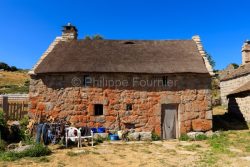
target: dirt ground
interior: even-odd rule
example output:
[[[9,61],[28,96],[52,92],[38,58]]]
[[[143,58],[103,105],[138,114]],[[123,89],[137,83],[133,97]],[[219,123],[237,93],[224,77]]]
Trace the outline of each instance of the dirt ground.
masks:
[[[240,131],[233,131],[225,132],[227,137],[214,142],[212,147],[208,140],[200,141],[180,141],[176,140],[166,141],[142,142],[110,142],[108,141],[97,145],[93,147],[89,146],[80,148],[81,149],[75,148],[66,149],[59,146],[50,146],[53,152],[50,156],[35,158],[25,158],[18,161],[8,162],[0,162],[0,166],[4,167],[20,166],[41,166],[46,167],[50,166],[55,167],[71,166],[78,167],[99,167],[108,166],[131,167],[149,167],[184,166],[188,167],[193,166],[220,166],[245,167],[250,166],[250,130],[244,130]]]

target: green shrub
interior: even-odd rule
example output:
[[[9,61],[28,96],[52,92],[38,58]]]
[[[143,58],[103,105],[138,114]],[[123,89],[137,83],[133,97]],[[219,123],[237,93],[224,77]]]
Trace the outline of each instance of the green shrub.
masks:
[[[5,151],[5,149],[7,145],[5,141],[0,138],[0,152]]]
[[[25,157],[38,157],[45,156],[51,154],[51,150],[48,148],[40,144],[35,144],[37,145],[33,145],[30,149],[25,150],[21,152],[17,152],[11,151],[5,152],[1,154],[0,155],[0,159],[6,161],[12,161]]]
[[[161,137],[157,134],[154,132],[152,132],[152,137],[151,135],[152,141],[157,141],[161,140]]]
[[[20,129],[27,130],[27,126],[29,123],[29,119],[28,115],[26,115],[19,121],[21,127],[22,128]]]
[[[6,122],[3,110],[0,108],[0,126],[5,127],[6,126]]]
[[[203,134],[198,134],[200,135],[195,136],[195,140],[198,141],[205,140],[209,138],[207,136]]]
[[[190,139],[190,137],[186,134],[182,134],[179,139],[181,141],[189,141]]]
[[[103,143],[105,139],[100,136],[98,136],[95,140],[96,143]]]

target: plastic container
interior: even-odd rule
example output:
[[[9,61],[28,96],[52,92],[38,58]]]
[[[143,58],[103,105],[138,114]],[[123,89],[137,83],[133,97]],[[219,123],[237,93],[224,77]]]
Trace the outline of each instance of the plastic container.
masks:
[[[97,132],[100,133],[105,133],[105,128],[103,127],[99,127],[98,129],[97,127]]]
[[[113,134],[111,135],[110,136],[110,140],[112,141],[119,140],[119,136],[117,134]]]
[[[97,129],[95,128],[91,128],[91,129],[93,133],[97,133]]]

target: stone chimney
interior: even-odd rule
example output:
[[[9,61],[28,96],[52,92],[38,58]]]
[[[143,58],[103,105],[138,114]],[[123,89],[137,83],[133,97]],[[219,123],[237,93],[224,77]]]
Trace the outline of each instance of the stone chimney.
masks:
[[[249,63],[250,63],[250,41],[248,40],[246,41],[245,41],[242,47],[242,63],[243,65]]]
[[[62,41],[76,40],[78,35],[78,31],[77,28],[70,23],[66,24],[68,25],[63,26],[62,35]]]

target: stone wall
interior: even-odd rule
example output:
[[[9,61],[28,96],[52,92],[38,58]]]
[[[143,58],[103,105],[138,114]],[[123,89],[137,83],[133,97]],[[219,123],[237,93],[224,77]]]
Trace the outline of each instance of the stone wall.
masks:
[[[227,106],[228,106],[228,104],[227,95],[228,95],[233,91],[247,83],[250,79],[250,74],[246,75],[245,75],[237,78],[224,81],[222,81],[220,82],[221,96],[221,101],[222,105]]]
[[[161,104],[175,103],[179,105],[178,113],[179,117],[180,133],[185,133],[191,131],[209,131],[212,127],[211,93],[210,82],[211,84],[210,76],[203,74],[168,75],[168,82],[166,87],[149,85],[145,86],[143,82],[139,84],[134,84],[134,79],[141,81],[150,81],[161,80],[163,76],[157,75],[152,75],[142,74],[138,75],[134,74],[97,74],[95,73],[89,74],[94,81],[96,86],[85,87],[82,85],[84,74],[80,74],[36,75],[31,76],[30,89],[30,110],[29,114],[34,116],[35,112],[42,112],[43,114],[50,115],[57,119],[64,119],[76,126],[84,126],[97,127],[102,126],[114,129],[120,127],[124,129],[126,125],[133,125],[136,131],[154,131],[158,134],[161,134]],[[93,110],[93,104],[103,104],[104,112],[102,116],[95,116]],[[110,80],[117,81],[127,81],[127,85],[119,86],[115,85],[111,86],[103,85]],[[132,104],[134,108],[130,111],[126,111],[126,104]]]
[[[230,102],[228,108],[229,112],[233,113],[237,115],[241,118],[243,115],[243,119],[244,117],[245,121],[250,122],[250,93],[248,92],[244,92],[246,93],[241,93],[236,95],[230,96],[229,100]]]

